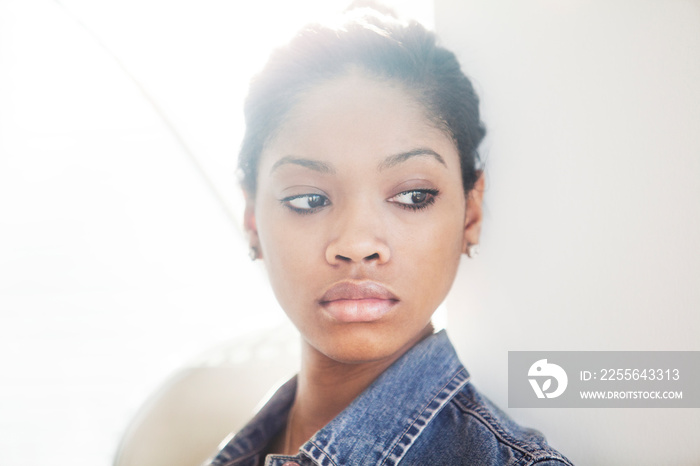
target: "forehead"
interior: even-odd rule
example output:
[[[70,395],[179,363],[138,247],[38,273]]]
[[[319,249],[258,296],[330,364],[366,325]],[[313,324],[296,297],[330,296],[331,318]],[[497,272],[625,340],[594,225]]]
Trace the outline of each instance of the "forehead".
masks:
[[[360,72],[352,72],[347,75],[320,83],[301,95],[261,155],[261,174],[283,156],[301,156],[338,163],[360,163],[364,160],[371,161],[393,154],[425,147],[441,154],[449,168],[460,168],[457,153],[451,138],[435,126],[425,109],[409,91],[397,83],[368,77]]]

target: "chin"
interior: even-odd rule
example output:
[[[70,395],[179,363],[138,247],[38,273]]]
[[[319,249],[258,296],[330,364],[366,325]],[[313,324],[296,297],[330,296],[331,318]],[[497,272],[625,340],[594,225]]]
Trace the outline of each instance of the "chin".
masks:
[[[409,348],[417,341],[416,336],[409,336],[395,328],[379,328],[374,324],[353,324],[334,332],[326,332],[322,337],[309,342],[315,349],[334,361],[347,364],[356,364],[372,362],[397,357]],[[420,330],[417,335],[421,334]]]
[[[362,348],[333,348],[327,351],[322,351],[325,356],[339,363],[346,364],[359,364],[375,362],[385,359],[393,355],[395,352],[381,348],[372,348],[366,346]]]

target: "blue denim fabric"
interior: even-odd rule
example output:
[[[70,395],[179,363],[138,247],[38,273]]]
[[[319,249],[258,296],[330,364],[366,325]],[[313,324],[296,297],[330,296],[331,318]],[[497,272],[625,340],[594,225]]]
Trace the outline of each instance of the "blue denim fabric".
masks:
[[[207,465],[212,466],[281,466],[288,462],[302,466],[311,465],[529,465],[550,466],[572,465],[565,457],[550,447],[539,432],[521,427],[511,420],[469,383],[469,374],[461,364],[445,332],[441,331],[421,341],[400,358],[342,412],[301,447],[298,456],[268,455],[266,460],[261,453],[285,424],[296,391],[296,377],[282,386],[262,409]]]

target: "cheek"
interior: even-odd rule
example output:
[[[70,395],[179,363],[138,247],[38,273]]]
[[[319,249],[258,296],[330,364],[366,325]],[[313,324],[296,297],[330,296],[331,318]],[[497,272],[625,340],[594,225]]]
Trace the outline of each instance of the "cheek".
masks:
[[[320,255],[320,238],[313,236],[319,234],[315,231],[299,228],[293,222],[285,221],[289,214],[274,206],[261,206],[257,213],[257,220],[258,232],[266,271],[276,297],[286,311],[300,298],[314,291],[313,286],[316,281],[312,279],[320,269],[318,262]]]
[[[447,293],[453,282],[460,261],[463,238],[463,218],[458,210],[450,210],[451,215],[438,216],[404,229],[403,234],[396,235],[393,239],[393,257],[396,263],[396,270],[404,277],[414,277],[415,282],[411,287],[420,295],[417,299],[439,299],[434,297]]]
[[[258,230],[263,253],[268,252],[266,259],[276,261],[283,261],[289,266],[293,266],[298,262],[316,260],[320,257],[324,239],[324,229],[322,224],[307,217],[314,215],[299,216],[289,212],[282,208],[268,209],[258,220]]]
[[[402,255],[412,256],[420,255],[424,260],[433,258],[438,261],[444,261],[449,259],[458,260],[461,254],[461,250],[464,234],[464,205],[452,197],[429,214],[419,218],[407,225],[397,226],[402,233],[394,238],[396,246],[401,248]]]

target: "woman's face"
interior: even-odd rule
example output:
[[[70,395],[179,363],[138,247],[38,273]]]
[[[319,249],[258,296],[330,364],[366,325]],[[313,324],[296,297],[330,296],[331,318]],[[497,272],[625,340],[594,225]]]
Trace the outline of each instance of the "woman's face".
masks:
[[[480,193],[465,200],[457,151],[451,139],[432,125],[421,108],[402,88],[355,73],[321,84],[304,94],[261,155],[255,200],[250,198],[246,211],[246,225],[263,257],[277,300],[312,348],[340,362],[374,361],[390,357],[424,336],[432,314],[445,297],[455,277],[460,257],[467,243],[477,243],[481,216]]]

